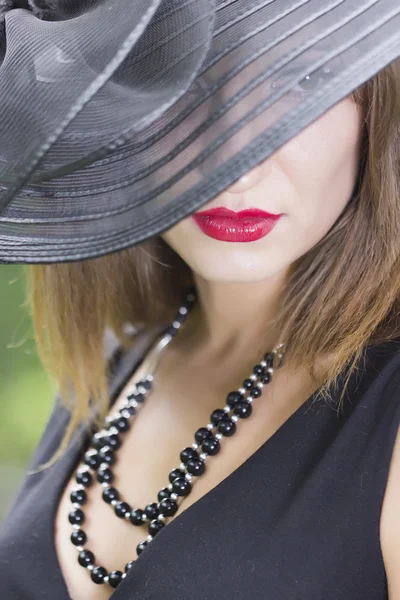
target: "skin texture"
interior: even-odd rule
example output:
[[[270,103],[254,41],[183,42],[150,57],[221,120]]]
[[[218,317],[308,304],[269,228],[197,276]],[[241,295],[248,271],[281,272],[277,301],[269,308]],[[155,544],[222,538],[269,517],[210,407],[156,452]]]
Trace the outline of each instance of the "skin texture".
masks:
[[[264,281],[287,269],[289,265],[315,245],[329,230],[345,207],[352,193],[358,167],[360,120],[360,111],[351,99],[346,99],[330,111],[216,198],[201,208],[200,211],[222,206],[237,211],[253,206],[271,213],[285,213],[272,232],[256,242],[237,243],[223,242],[209,238],[201,232],[191,217],[185,219],[164,234],[163,238],[180,255],[196,274],[209,282],[222,283],[252,283]]]
[[[257,348],[261,328],[267,332],[268,346],[264,351],[271,349],[279,340],[269,323],[275,312],[281,287],[291,263],[313,247],[333,225],[351,198],[358,170],[362,120],[359,108],[348,97],[259,166],[202,209],[224,206],[236,211],[251,207],[285,215],[269,235],[255,242],[239,243],[221,242],[206,236],[189,217],[163,235],[164,239],[192,269],[198,290],[198,302],[179,334],[163,353],[155,378],[157,384],[120,450],[115,468],[116,484],[122,495],[134,506],[143,506],[154,499],[159,489],[168,484],[167,475],[176,465],[180,451],[191,443],[194,431],[208,422],[211,411],[220,406],[228,391],[238,388],[260,358]],[[176,518],[233,472],[278,430],[315,390],[306,372],[289,373],[284,368],[277,370],[257,406],[257,417],[246,420],[232,439],[226,440],[226,450],[208,463],[206,476],[198,479],[191,494],[180,505]],[[146,537],[146,532],[112,516],[109,507],[102,502],[100,485],[91,489],[85,509],[88,518],[85,529],[99,563],[111,569],[120,569],[133,557],[132,549]],[[55,528],[55,544],[61,569],[72,600],[109,600],[109,588],[94,586],[87,574],[76,562],[76,552],[69,540],[69,494],[74,484],[72,479],[65,487],[56,517]],[[151,353],[131,380],[136,381],[145,373]],[[123,390],[114,407],[119,408],[124,398]],[[147,459],[134,460],[138,455]]]
[[[243,331],[248,332],[249,337],[256,336],[261,323],[267,323],[274,313],[280,290],[291,263],[303,255],[324,237],[342,212],[351,197],[357,176],[362,125],[361,109],[350,98],[346,98],[219,196],[201,208],[201,211],[217,207],[224,207],[237,211],[252,207],[276,214],[285,213],[266,237],[253,242],[237,243],[219,241],[205,235],[190,216],[163,234],[163,238],[192,269],[200,294],[202,308],[198,328],[213,344],[228,347],[231,341],[243,339]]]
[[[385,566],[388,583],[389,600],[400,600],[400,513],[399,509],[400,497],[400,432],[399,430],[393,450],[392,457],[382,510],[380,524],[380,536],[382,555]]]
[[[200,358],[212,354],[217,362],[223,354],[231,354],[233,346],[240,345],[242,357],[256,341],[259,328],[265,325],[272,316],[279,298],[279,292],[290,264],[312,248],[328,231],[342,212],[351,196],[358,168],[361,121],[360,109],[348,97],[222,194],[200,210],[222,206],[237,211],[252,207],[284,215],[269,235],[255,242],[235,243],[217,241],[203,234],[191,218],[185,219],[164,234],[163,238],[183,259],[192,269],[200,297],[201,309],[196,315],[197,325],[196,333],[200,348]],[[380,520],[380,542],[388,583],[389,600],[400,600],[400,431],[395,442]],[[271,327],[271,347],[277,340]],[[186,356],[191,355],[190,343],[185,349]]]

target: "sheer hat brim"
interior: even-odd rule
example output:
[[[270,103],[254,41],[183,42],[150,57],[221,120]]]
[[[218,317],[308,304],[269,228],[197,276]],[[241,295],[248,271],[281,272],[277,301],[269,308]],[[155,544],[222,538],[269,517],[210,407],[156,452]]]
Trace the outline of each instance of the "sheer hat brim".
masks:
[[[7,2],[0,31],[0,263],[50,263],[92,258],[127,248],[165,231],[221,193],[246,172],[270,156],[279,147],[400,56],[400,5],[398,0],[139,0],[39,0],[28,0],[24,9]]]

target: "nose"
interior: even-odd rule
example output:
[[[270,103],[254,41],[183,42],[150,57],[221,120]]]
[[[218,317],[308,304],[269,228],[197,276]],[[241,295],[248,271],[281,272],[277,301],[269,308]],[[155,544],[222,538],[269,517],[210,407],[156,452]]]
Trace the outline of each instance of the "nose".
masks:
[[[258,185],[261,181],[263,177],[263,165],[261,164],[246,173],[238,180],[231,186],[229,187],[227,191],[234,194],[241,194],[253,188]]]
[[[265,86],[257,87],[241,98],[232,102],[233,98],[242,92],[247,79],[251,80],[255,73],[242,73],[238,77],[222,86],[215,94],[208,107],[210,117],[215,114],[216,118],[212,124],[204,133],[200,143],[203,148],[215,146],[215,150],[201,163],[200,168],[205,177],[244,149],[267,128],[273,118],[271,111],[247,118],[252,111],[265,96]],[[260,182],[263,168],[259,165],[250,170],[237,181],[228,189],[233,193],[242,193]],[[221,137],[226,139],[223,144],[218,143]],[[239,123],[246,123],[240,127]]]
[[[205,134],[202,142],[203,146],[212,146],[217,142],[218,146],[202,164],[202,173],[206,174],[223,164],[236,154],[246,147],[256,136],[256,128],[253,122],[248,123],[231,136],[222,144],[218,144],[219,137],[226,136],[228,131],[236,126],[243,117],[245,112],[245,103],[242,101],[230,108],[224,115],[219,117],[207,131]],[[218,106],[219,97],[214,100],[214,106]]]

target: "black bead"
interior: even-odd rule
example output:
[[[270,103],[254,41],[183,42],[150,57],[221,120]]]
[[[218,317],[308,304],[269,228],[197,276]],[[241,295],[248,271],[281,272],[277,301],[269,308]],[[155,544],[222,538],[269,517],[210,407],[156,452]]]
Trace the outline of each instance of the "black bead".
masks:
[[[227,415],[223,409],[215,409],[211,415],[210,418],[210,422],[215,425],[219,425],[218,424],[221,420],[225,419]]]
[[[125,406],[123,410],[127,412],[128,412],[128,414],[132,416],[136,414],[136,408],[134,406],[128,405],[126,406]]]
[[[245,379],[243,382],[242,387],[246,389],[250,388],[252,387],[254,382],[253,381],[252,379]]]
[[[186,320],[187,314],[183,314],[179,312],[175,315],[174,321],[176,321],[180,323],[182,323]]]
[[[241,402],[236,404],[234,408],[234,413],[241,418],[248,418],[252,413],[252,405],[244,400],[244,401]]]
[[[87,496],[85,490],[73,490],[70,495],[70,499],[72,503],[77,503],[81,505],[85,504],[87,500]]]
[[[169,475],[169,480],[172,484],[173,483],[175,479],[184,477],[185,473],[179,469],[174,469]]]
[[[70,538],[72,543],[76,546],[82,546],[86,543],[87,539],[87,537],[84,531],[80,529],[78,530],[74,530],[72,533]]]
[[[160,502],[165,499],[169,499],[170,497],[171,492],[167,489],[169,488],[163,488],[158,492],[158,496],[157,497],[159,502]]]
[[[98,567],[94,567],[91,571],[91,578],[93,582],[97,584],[101,584],[104,583],[104,579],[107,575],[107,572],[105,568],[101,566],[96,566]]]
[[[157,503],[151,503],[145,507],[144,511],[146,515],[149,519],[155,519],[158,515],[159,514],[158,507]]]
[[[114,507],[114,511],[117,516],[121,518],[124,518],[126,513],[128,512],[130,513],[131,512],[131,508],[127,502],[122,501],[117,503]]]
[[[178,510],[178,506],[176,502],[170,499],[165,499],[160,502],[159,507],[159,512],[165,516],[174,516]]]
[[[172,336],[170,337],[175,337],[177,335],[178,331],[179,330],[172,326],[170,326],[165,330],[165,334],[168,334]]]
[[[115,455],[113,450],[109,447],[104,447],[99,451],[99,455],[101,459],[101,462],[108,463],[106,464],[110,465],[114,464],[115,460]]]
[[[236,391],[233,391],[228,394],[226,401],[227,405],[231,406],[231,407],[235,405],[236,403],[237,402],[242,400],[243,398],[242,394]]]
[[[264,369],[264,367],[260,364],[256,364],[253,369],[253,373],[256,375],[261,375],[263,373]]]
[[[141,542],[137,545],[136,551],[138,556],[139,556],[147,546],[148,545],[148,541],[145,540]]]
[[[77,483],[78,483],[86,487],[89,487],[92,483],[93,479],[92,474],[88,471],[82,471],[77,473],[76,478]]]
[[[129,418],[123,416],[119,416],[111,422],[120,432],[125,432],[129,430],[130,428]]]
[[[201,476],[205,471],[205,465],[204,461],[199,458],[193,458],[188,461],[186,465],[187,471],[191,474],[197,476]]]
[[[144,403],[145,399],[145,395],[143,393],[137,392],[134,397],[137,403],[142,404]]]
[[[265,383],[263,384],[268,384],[271,380],[271,374],[268,372],[264,372],[260,377],[261,382]]]
[[[193,306],[193,305],[196,301],[197,297],[197,291],[195,287],[196,286],[193,286],[185,292],[182,303],[188,309]]]
[[[219,452],[220,448],[220,444],[218,440],[217,440],[213,437],[205,439],[202,445],[202,450],[206,453],[212,456],[217,454]]]
[[[185,463],[191,459],[196,458],[198,458],[198,453],[193,448],[189,447],[186,447],[180,454],[180,458],[182,463]]]
[[[137,526],[143,524],[143,520],[144,512],[142,509],[138,508],[136,509],[131,510],[129,518],[132,524]]]
[[[179,496],[186,496],[190,493],[192,488],[191,483],[184,478],[178,478],[177,480],[176,478],[172,484],[174,494],[175,493]]]
[[[264,360],[267,364],[267,368],[273,366],[274,356],[274,354],[272,353],[266,353],[264,357]]]
[[[132,561],[128,562],[125,566],[125,572],[128,572],[133,566],[135,562],[136,561]]]
[[[203,427],[197,430],[195,434],[195,440],[197,444],[202,444],[203,441],[207,438],[212,437],[212,434],[207,428]]]
[[[73,509],[69,514],[69,522],[72,524],[80,525],[81,524],[85,521],[85,516],[82,510],[80,509]]]
[[[137,388],[142,387],[146,389],[148,391],[152,389],[152,383],[150,380],[144,379],[146,380],[141,380],[141,381],[137,383]]]
[[[100,457],[97,452],[95,454],[90,452],[89,452],[85,454],[84,459],[84,463],[90,467],[94,470],[98,468],[102,461]]]
[[[78,557],[78,561],[81,566],[86,567],[91,564],[95,563],[95,557],[93,553],[91,551],[87,550],[83,550],[79,552]]]
[[[257,398],[261,396],[262,392],[262,391],[259,387],[253,386],[253,387],[249,389],[249,393],[252,397]]]
[[[122,580],[122,572],[117,570],[115,570],[109,573],[109,583],[111,587],[116,588],[117,588],[119,584]]]
[[[93,436],[91,440],[91,446],[97,450],[98,450],[107,444],[107,440],[106,436],[98,436],[100,437]]]
[[[236,426],[235,422],[229,419],[225,419],[220,422],[218,426],[218,431],[223,435],[227,437],[229,437],[233,435],[236,431]]]
[[[113,500],[118,501],[120,497],[119,493],[117,489],[112,487],[109,487],[104,489],[102,493],[102,497],[104,501],[110,504],[111,504]]]
[[[110,468],[107,467],[102,469],[98,470],[97,474],[97,478],[98,482],[111,484],[114,478],[113,474]]]
[[[110,448],[114,450],[118,450],[121,446],[122,443],[119,434],[113,433],[114,434],[109,434],[107,437],[107,445],[111,447]]]
[[[163,529],[165,525],[164,523],[156,519],[150,522],[148,528],[149,534],[153,536],[157,535],[161,529]]]

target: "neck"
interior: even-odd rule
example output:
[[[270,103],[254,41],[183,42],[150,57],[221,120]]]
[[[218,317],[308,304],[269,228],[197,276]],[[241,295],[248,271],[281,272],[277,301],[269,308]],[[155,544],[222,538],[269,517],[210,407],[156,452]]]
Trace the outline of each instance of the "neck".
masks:
[[[241,283],[212,282],[205,280],[198,275],[194,275],[198,296],[197,304],[190,319],[191,323],[188,332],[191,338],[195,338],[197,346],[216,358],[223,355],[229,356],[251,351],[270,350],[279,342],[273,323],[275,317],[283,282],[282,273],[259,282]]]

